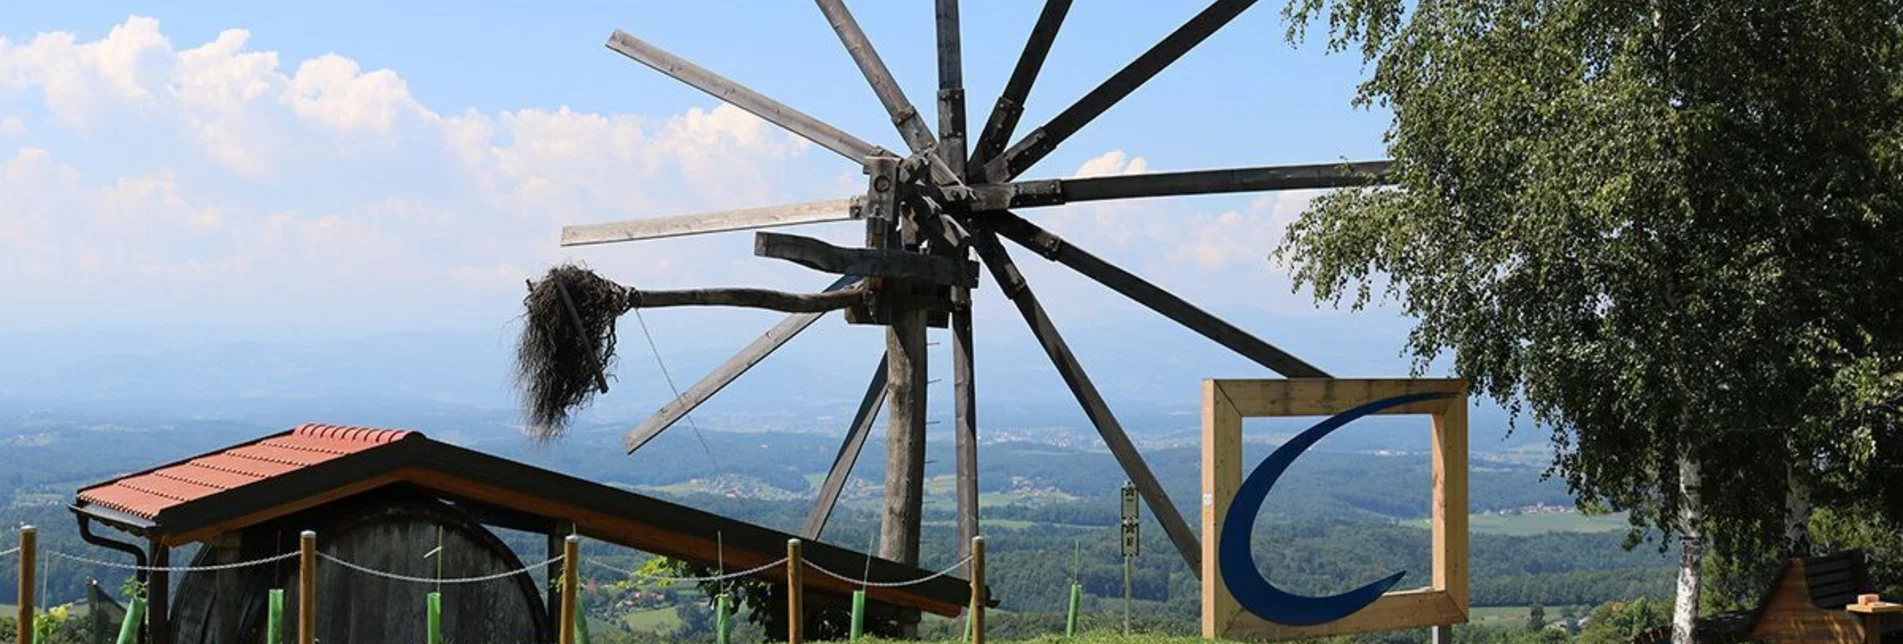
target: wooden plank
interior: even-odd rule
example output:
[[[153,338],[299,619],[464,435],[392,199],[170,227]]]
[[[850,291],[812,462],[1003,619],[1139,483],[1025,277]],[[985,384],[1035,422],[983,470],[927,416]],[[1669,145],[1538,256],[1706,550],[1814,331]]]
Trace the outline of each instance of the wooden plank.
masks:
[[[816,498],[815,504],[801,530],[802,538],[818,541],[861,452],[874,420],[887,395],[887,358],[881,357],[840,448]]]
[[[1363,403],[1408,394],[1436,392],[1459,393],[1465,390],[1465,382],[1458,379],[1290,379],[1286,380],[1223,380],[1221,384],[1244,417],[1326,416],[1336,414]],[[1457,398],[1431,400],[1382,410],[1375,414],[1430,414],[1445,410]]]
[[[561,244],[565,247],[612,243],[784,226],[853,220],[862,198],[850,198],[736,210],[601,223],[563,226]]]
[[[1073,0],[1046,0],[1011,73],[987,120],[972,154],[971,165],[980,167],[1004,151],[1021,118],[1024,103],[1041,69]]]
[[[1117,103],[1254,4],[1256,0],[1217,0],[1038,129],[1025,136],[1001,155],[986,162],[985,175],[992,182],[1007,181],[1016,177],[1052,151],[1059,144]]]
[[[1016,304],[1022,316],[1113,455],[1138,489],[1167,535],[1194,574],[1201,576],[1201,552],[1197,538],[1141,456],[1034,295],[993,231],[981,229],[973,236],[974,246],[989,268],[1003,293]]]
[[[637,450],[761,361],[820,318],[824,312],[791,314],[691,386],[675,399],[668,402],[629,433],[624,445],[629,453]],[[828,291],[839,290],[859,282],[858,278],[848,276],[840,278],[828,287]]]
[[[790,261],[812,269],[835,274],[913,280],[942,285],[976,286],[978,268],[975,263],[950,257],[924,254],[893,248],[847,248],[832,245],[817,239],[785,234],[760,232],[756,234],[754,253],[758,256]]]
[[[1435,588],[1446,591],[1466,621],[1469,603],[1469,489],[1467,397],[1463,395],[1453,398],[1443,411],[1433,415],[1433,506],[1431,510],[1433,584]]]
[[[37,547],[37,529],[30,525],[19,528],[18,561],[17,568],[18,573],[16,597],[17,604],[15,642],[31,642],[35,633],[36,599],[35,594],[39,587],[36,577],[39,558]]]
[[[1447,592],[1429,589],[1390,592],[1359,612],[1337,621],[1309,627],[1294,627],[1271,623],[1245,611],[1240,614],[1222,638],[1236,640],[1276,640],[1314,638],[1462,623],[1466,621],[1466,616]]]
[[[805,587],[804,576],[805,565],[800,540],[792,539],[787,542],[786,553],[787,615],[787,644],[800,644],[804,641],[805,629],[804,591]]]
[[[1207,312],[1168,291],[1069,243],[1056,235],[1008,211],[989,215],[988,220],[995,223],[998,232],[1046,258],[1060,263],[1114,290],[1128,298],[1281,375],[1292,378],[1327,378],[1327,373],[1291,354],[1278,348]]]
[[[624,32],[617,29],[606,44],[608,48],[757,116],[858,163],[877,154],[879,148],[830,125]]]
[[[1382,184],[1391,165],[1389,160],[1361,162],[1257,167],[1018,182],[1011,184],[1010,205],[1014,207],[1058,205],[1068,203],[1118,199],[1308,189],[1323,189]]]
[[[912,151],[916,153],[924,153],[937,148],[936,138],[927,127],[859,25],[841,0],[815,0],[818,6],[882,104]]]
[[[958,533],[961,544],[969,544],[981,534],[979,515],[977,405],[974,377],[974,345],[972,315],[968,299],[965,305],[951,312],[950,323],[954,374],[956,505]],[[961,555],[971,554],[964,551],[969,546],[961,546]]]
[[[1202,384],[1202,469],[1201,532],[1205,537],[1202,543],[1201,619],[1203,639],[1214,640],[1225,637],[1242,609],[1228,590],[1221,576],[1215,535],[1221,535],[1225,516],[1242,479],[1242,418],[1217,380],[1204,380]]]
[[[911,151],[920,156],[928,163],[933,180],[940,185],[962,185],[961,176],[953,173],[938,149],[938,141],[888,69],[842,0],[815,0],[818,6],[879,99]]]

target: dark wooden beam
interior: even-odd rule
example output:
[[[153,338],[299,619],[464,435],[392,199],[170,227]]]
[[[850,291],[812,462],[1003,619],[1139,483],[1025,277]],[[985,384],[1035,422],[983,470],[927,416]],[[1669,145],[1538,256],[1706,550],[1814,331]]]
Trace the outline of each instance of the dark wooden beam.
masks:
[[[761,361],[820,318],[824,312],[790,315],[691,386],[678,397],[663,406],[629,433],[625,441],[626,450],[631,453],[637,450]],[[835,291],[860,283],[860,278],[848,276],[839,279],[828,287],[827,291]]]
[[[1200,549],[1197,537],[1168,496],[1032,292],[994,232],[983,229],[974,232],[974,246],[1002,291],[1018,308],[1033,333],[1115,458],[1137,488],[1166,534],[1195,575],[1201,576]]]
[[[926,446],[927,364],[926,344],[927,312],[918,308],[899,308],[888,312],[891,319],[887,332],[888,390],[888,414],[887,453],[879,557],[912,566],[918,563],[921,531],[924,466]],[[915,636],[918,622],[915,613],[900,618],[901,632],[908,636]]]
[[[816,293],[797,293],[755,288],[716,288],[673,290],[630,291],[630,308],[656,308],[682,306],[728,306],[765,309],[791,313],[821,313],[845,308],[863,303],[867,293],[861,285],[845,289]]]
[[[150,545],[150,561],[154,569],[150,571],[146,588],[147,602],[145,628],[146,641],[150,644],[171,644],[173,636],[169,618],[170,610],[170,572],[166,568],[170,566],[170,547],[154,539]]]
[[[941,185],[962,185],[962,178],[953,173],[938,150],[938,141],[882,60],[842,0],[815,0],[818,6],[883,105],[910,149],[929,163],[934,181]]]
[[[987,161],[984,174],[990,182],[1004,182],[1016,177],[1052,151],[1056,146],[1113,106],[1252,5],[1256,0],[1217,0],[1212,4],[1045,124],[1018,141],[1000,156]]]
[[[974,373],[972,314],[968,297],[962,305],[951,312],[950,323],[954,372],[956,507],[960,557],[968,555],[972,538],[981,534],[979,516],[977,407]]]
[[[1009,212],[986,214],[986,221],[1000,234],[1048,259],[1062,264],[1086,276],[1245,357],[1288,378],[1326,378],[1329,374],[1199,308],[1174,294],[1116,266]]]
[[[961,179],[966,179],[967,136],[965,91],[962,84],[962,59],[960,25],[958,0],[936,0],[935,11],[939,87],[938,94],[939,150],[945,161],[955,175]]]
[[[1153,197],[1308,189],[1326,189],[1385,184],[1391,161],[1379,161],[1258,167],[1031,181],[1024,181],[978,189],[980,201],[988,205],[1004,202],[1013,207],[1060,205],[1075,202]]]
[[[943,285],[976,286],[978,269],[975,263],[942,256],[927,255],[894,248],[847,248],[832,245],[818,239],[784,234],[760,232],[756,234],[755,255],[789,261],[823,272],[879,278],[897,278]]]
[[[1024,102],[1028,96],[1071,5],[1073,0],[1046,0],[1014,68],[992,110],[972,152],[971,165],[980,167],[1004,151],[1022,115]]]
[[[858,163],[878,153],[880,149],[839,129],[688,61],[617,29],[606,44],[608,48],[759,117]]]
[[[815,541],[820,538],[841,493],[859,456],[876,417],[887,396],[887,359],[882,357],[876,368],[865,393],[819,492],[814,505],[801,531],[802,538]]]

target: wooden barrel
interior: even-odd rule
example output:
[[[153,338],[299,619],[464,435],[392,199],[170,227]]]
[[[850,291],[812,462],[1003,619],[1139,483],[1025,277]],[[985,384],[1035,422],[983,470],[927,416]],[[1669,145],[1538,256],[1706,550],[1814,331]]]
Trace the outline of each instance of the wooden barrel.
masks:
[[[399,489],[354,496],[207,543],[192,561],[194,567],[252,560],[297,549],[297,535],[304,529],[317,530],[320,552],[370,569],[413,577],[437,579],[440,558],[442,579],[468,578],[521,569],[524,563],[493,534],[462,511],[435,499]],[[186,573],[174,595],[171,621],[175,644],[260,644],[264,642],[268,591],[276,587],[286,590],[286,640],[294,639],[297,601],[297,562],[294,558],[273,564],[230,570]],[[318,565],[317,634],[319,642],[359,644],[417,644],[426,641],[426,595],[439,590],[439,584],[402,581],[367,574],[321,558]],[[554,630],[537,583],[540,572],[475,583],[441,584],[444,640],[452,644],[554,642]],[[426,557],[440,542],[442,551]]]

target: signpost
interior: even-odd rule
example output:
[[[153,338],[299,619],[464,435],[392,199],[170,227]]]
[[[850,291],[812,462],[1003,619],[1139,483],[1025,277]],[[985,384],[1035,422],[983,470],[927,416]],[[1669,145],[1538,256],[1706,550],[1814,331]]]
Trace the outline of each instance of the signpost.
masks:
[[[1138,493],[1137,489],[1133,483],[1127,482],[1121,488],[1121,550],[1123,561],[1125,599],[1124,604],[1123,632],[1126,637],[1131,634],[1131,617],[1133,598],[1133,562],[1140,553],[1140,539]]]

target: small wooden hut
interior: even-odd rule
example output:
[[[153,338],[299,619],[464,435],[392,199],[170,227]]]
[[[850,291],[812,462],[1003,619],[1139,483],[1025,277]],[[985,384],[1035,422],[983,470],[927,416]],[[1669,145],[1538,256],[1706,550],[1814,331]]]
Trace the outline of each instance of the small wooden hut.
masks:
[[[743,570],[781,559],[793,535],[435,441],[418,432],[307,424],[293,430],[82,488],[72,507],[86,541],[132,554],[136,564],[173,567],[172,549],[202,543],[191,567],[251,561],[296,550],[299,532],[315,530],[321,554],[377,571],[422,578],[466,578],[523,569],[523,561],[488,529],[498,527],[546,535],[549,559],[560,554],[563,537],[576,534],[697,564]],[[284,588],[295,618],[297,561],[188,573],[171,593],[169,573],[158,569],[148,575],[149,601],[143,641],[152,644],[258,644],[263,641],[268,589]],[[317,568],[317,640],[358,644],[423,642],[425,596],[432,584],[381,578],[325,560]],[[536,576],[525,572],[482,583],[441,586],[447,641],[553,642],[556,630],[550,616],[561,599],[556,588],[543,593]],[[869,589],[868,598],[889,615],[901,608],[955,617],[970,598],[969,582],[948,575],[918,585]],[[919,579],[929,572],[822,543],[808,543],[803,558],[810,564],[837,571],[867,571],[873,581]],[[807,574],[806,592],[844,597],[859,587],[825,575]],[[135,536],[133,543],[112,539],[93,531],[98,523]],[[785,568],[778,566],[756,573],[757,578],[784,584]]]

